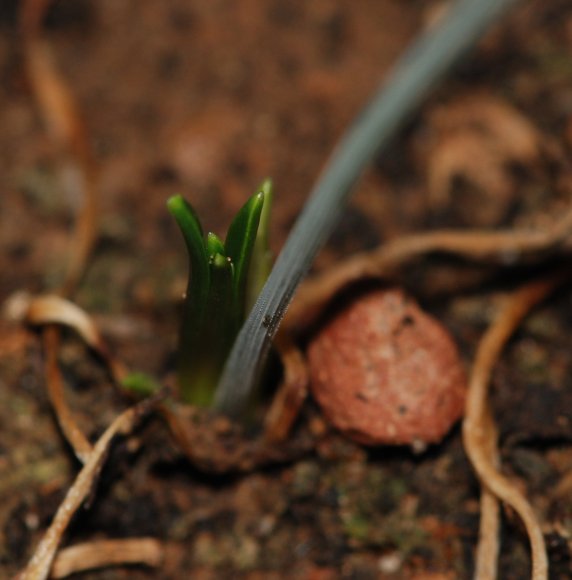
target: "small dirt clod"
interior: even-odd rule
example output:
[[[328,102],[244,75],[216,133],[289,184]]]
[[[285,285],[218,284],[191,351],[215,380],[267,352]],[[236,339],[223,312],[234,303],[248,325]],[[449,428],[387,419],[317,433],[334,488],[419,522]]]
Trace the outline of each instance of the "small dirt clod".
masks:
[[[367,445],[398,444],[410,444],[416,449],[423,448],[426,444],[439,442],[463,413],[467,381],[464,369],[456,346],[448,332],[440,323],[420,309],[418,305],[401,290],[390,288],[371,291],[348,304],[331,320],[322,327],[310,343],[308,351],[312,392],[328,420],[338,429],[354,440]]]

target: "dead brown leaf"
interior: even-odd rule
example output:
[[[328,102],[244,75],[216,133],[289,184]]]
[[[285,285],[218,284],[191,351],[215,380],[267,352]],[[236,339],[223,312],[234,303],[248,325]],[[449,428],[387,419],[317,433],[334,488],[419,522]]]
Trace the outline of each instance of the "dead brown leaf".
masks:
[[[450,205],[452,195],[459,191],[459,181],[472,188],[473,202],[468,204],[472,222],[481,225],[495,225],[502,221],[517,195],[517,183],[510,171],[511,167],[518,166],[530,169],[538,164],[543,145],[543,137],[533,124],[510,104],[496,97],[488,95],[476,95],[440,106],[428,114],[427,122],[430,138],[424,146],[422,155],[428,182],[429,202],[434,211],[441,211]]]

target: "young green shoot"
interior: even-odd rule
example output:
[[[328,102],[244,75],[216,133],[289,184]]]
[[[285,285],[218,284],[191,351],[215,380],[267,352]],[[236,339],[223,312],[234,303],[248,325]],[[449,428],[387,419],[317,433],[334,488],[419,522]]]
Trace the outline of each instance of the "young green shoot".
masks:
[[[484,33],[517,0],[457,0],[440,21],[415,40],[394,68],[393,72],[383,83],[371,102],[358,116],[336,147],[287,240],[266,283],[242,328],[227,360],[217,393],[215,408],[228,415],[241,415],[255,389],[273,338],[302,277],[307,273],[315,256],[341,218],[354,185],[370,161],[389,145],[398,130],[422,102],[433,87]]]
[[[272,192],[272,183],[267,179],[238,212],[231,224],[224,242],[212,232],[204,236],[201,225],[191,205],[180,194],[168,199],[167,207],[179,225],[188,251],[189,263],[189,279],[183,309],[178,356],[178,379],[181,397],[185,403],[205,407],[210,406],[214,399],[216,387],[226,359],[238,332],[267,277],[270,263],[267,242],[268,214]]]

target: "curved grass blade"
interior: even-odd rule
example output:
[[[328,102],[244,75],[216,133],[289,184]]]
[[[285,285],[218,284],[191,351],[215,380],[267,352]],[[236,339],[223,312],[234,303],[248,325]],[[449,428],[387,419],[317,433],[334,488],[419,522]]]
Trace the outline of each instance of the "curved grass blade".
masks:
[[[209,266],[208,262],[209,258],[206,248],[202,228],[193,208],[181,195],[175,195],[167,200],[167,207],[179,225],[185,241],[189,256],[190,268],[189,283],[187,291],[187,301],[190,299],[197,304],[204,305],[208,296],[210,281]]]
[[[167,207],[179,225],[187,247],[189,258],[189,278],[183,310],[178,353],[178,378],[182,397],[185,401],[192,397],[194,374],[193,361],[202,341],[201,334],[210,288],[210,274],[209,259],[200,223],[191,205],[179,194],[170,198],[167,203]]]
[[[190,361],[187,368],[189,387],[184,389],[183,396],[185,402],[194,405],[206,407],[212,404],[217,383],[227,356],[240,326],[232,311],[233,307],[233,268],[230,260],[222,254],[216,253],[210,258],[210,290],[201,319],[201,323],[197,328],[197,338],[192,351],[186,354]]]

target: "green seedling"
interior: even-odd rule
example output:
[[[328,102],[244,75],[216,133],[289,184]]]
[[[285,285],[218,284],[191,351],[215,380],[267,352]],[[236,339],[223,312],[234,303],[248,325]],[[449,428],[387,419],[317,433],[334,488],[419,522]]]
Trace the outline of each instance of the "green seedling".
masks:
[[[414,42],[396,65],[391,76],[385,78],[371,102],[359,115],[336,146],[290,234],[262,291],[256,304],[244,324],[229,356],[217,390],[216,409],[228,415],[241,414],[249,400],[258,380],[272,341],[282,318],[302,278],[308,271],[316,255],[338,223],[348,202],[353,187],[368,163],[390,145],[399,128],[407,121],[430,91],[451,67],[516,0],[480,0],[479,2],[457,1],[435,27],[430,28]],[[268,319],[273,323],[264,324]]]
[[[184,302],[178,354],[178,380],[182,400],[186,403],[199,406],[211,406],[214,399],[216,387],[226,359],[241,326],[265,281],[270,269],[270,257],[267,244],[268,218],[272,192],[272,183],[267,179],[240,210],[232,222],[224,242],[213,233],[204,234],[200,223],[191,205],[179,194],[168,199],[167,207],[179,225],[187,247],[189,258],[189,279]]]

